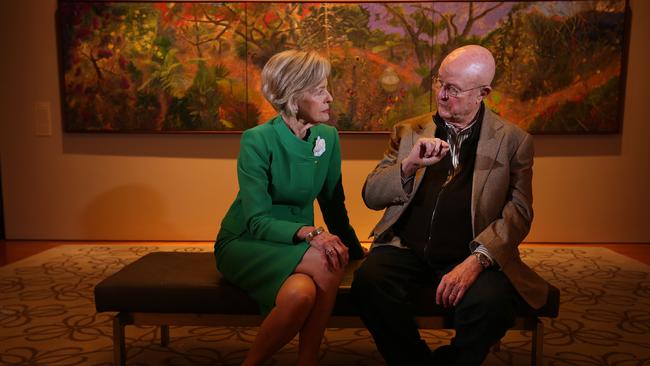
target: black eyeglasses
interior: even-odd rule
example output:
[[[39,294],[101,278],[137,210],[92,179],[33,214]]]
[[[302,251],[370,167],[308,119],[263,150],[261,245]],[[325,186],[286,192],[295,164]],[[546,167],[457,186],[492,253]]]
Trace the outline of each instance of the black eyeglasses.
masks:
[[[433,79],[433,88],[437,90],[444,90],[447,96],[451,97],[456,98],[461,94],[469,91],[485,87],[488,85],[481,85],[473,88],[462,90],[453,85],[448,84],[440,80],[439,76],[435,76]]]

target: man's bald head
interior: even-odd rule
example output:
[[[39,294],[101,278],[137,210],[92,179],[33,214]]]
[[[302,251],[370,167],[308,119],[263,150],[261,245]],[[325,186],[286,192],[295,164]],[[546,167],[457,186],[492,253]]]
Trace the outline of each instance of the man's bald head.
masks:
[[[467,80],[478,85],[490,85],[494,77],[495,71],[495,61],[490,51],[482,46],[474,45],[468,45],[456,49],[446,56],[439,69],[445,69],[455,73],[464,74]]]
[[[434,85],[437,104],[437,112],[444,120],[462,129],[469,124],[476,115],[483,101],[491,91],[491,83],[495,73],[495,61],[490,51],[483,47],[476,45],[467,45],[454,50],[444,59],[438,71],[437,81]],[[454,90],[453,94],[450,90]]]

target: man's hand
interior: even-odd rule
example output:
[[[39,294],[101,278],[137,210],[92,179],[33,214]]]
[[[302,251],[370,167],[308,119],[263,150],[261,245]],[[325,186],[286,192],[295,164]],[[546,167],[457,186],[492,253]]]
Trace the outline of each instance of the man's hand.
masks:
[[[436,304],[446,307],[455,306],[461,301],[467,290],[476,280],[483,268],[479,263],[474,255],[471,255],[455,267],[449,272],[443,276],[438,286],[436,293]]]
[[[438,163],[449,152],[449,145],[443,140],[436,138],[420,138],[414,145],[408,156],[401,161],[402,177],[410,177],[420,168]]]

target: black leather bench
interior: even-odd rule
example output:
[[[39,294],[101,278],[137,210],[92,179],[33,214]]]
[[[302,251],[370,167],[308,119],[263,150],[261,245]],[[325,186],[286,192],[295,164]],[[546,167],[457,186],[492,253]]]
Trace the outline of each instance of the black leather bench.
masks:
[[[98,312],[117,312],[113,320],[114,356],[114,365],[126,365],[125,325],[150,325],[161,326],[161,345],[166,346],[169,341],[169,326],[258,326],[262,320],[256,303],[242,291],[226,281],[216,269],[213,253],[156,252],[145,255],[99,283],[95,288],[95,304]],[[517,310],[517,320],[513,329],[532,331],[531,365],[542,365],[544,329],[539,317],[557,317],[559,308],[559,290],[552,286],[546,305],[538,311],[526,306]],[[353,272],[362,262],[356,261],[349,265],[339,290],[335,307],[328,326],[334,328],[364,328],[349,294]],[[436,329],[451,328],[451,318],[448,311],[435,305],[434,296],[423,294],[418,320],[421,328]]]

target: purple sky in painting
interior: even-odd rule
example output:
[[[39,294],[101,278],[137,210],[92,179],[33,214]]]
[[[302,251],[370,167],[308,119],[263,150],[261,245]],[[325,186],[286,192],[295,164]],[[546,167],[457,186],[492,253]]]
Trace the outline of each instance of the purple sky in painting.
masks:
[[[360,6],[369,11],[370,15],[369,25],[371,29],[382,29],[384,32],[389,33],[404,35],[404,30],[398,27],[394,27],[388,24],[389,17],[385,8],[382,4],[378,3],[360,4]],[[508,12],[512,6],[512,3],[505,3],[480,20],[479,24],[475,24],[472,35],[483,35],[493,29],[498,23]],[[450,12],[458,12],[461,21],[456,24],[463,27],[466,21],[467,3],[447,3],[443,4],[439,3],[419,3],[419,5],[424,6],[434,7],[438,10],[445,13]],[[399,5],[404,7],[408,15],[414,11],[414,3],[393,3],[393,5]],[[475,3],[476,8],[475,13],[487,7],[493,6],[496,3]]]
[[[470,34],[477,36],[484,36],[495,28],[505,18],[515,2],[506,2],[489,13],[474,24]],[[382,4],[378,3],[360,4],[360,6],[369,11],[370,15],[369,25],[371,29],[381,29],[387,33],[404,35],[404,30],[398,27],[394,27],[388,24],[389,17],[385,8]],[[532,3],[528,11],[538,11],[546,15],[572,16],[575,11],[576,7],[574,2],[566,2],[550,1],[548,2],[538,2]],[[468,3],[464,2],[449,2],[443,3],[437,2],[433,3],[419,3],[419,5],[431,6],[440,12],[445,13],[457,13],[456,24],[460,31],[465,26],[467,19]],[[497,4],[497,2],[475,2],[474,14],[477,14]],[[401,3],[400,6],[404,7],[408,14],[413,13],[415,3]],[[442,33],[438,35],[438,42],[446,42],[446,34]],[[398,5],[398,3],[393,3],[393,5]]]

